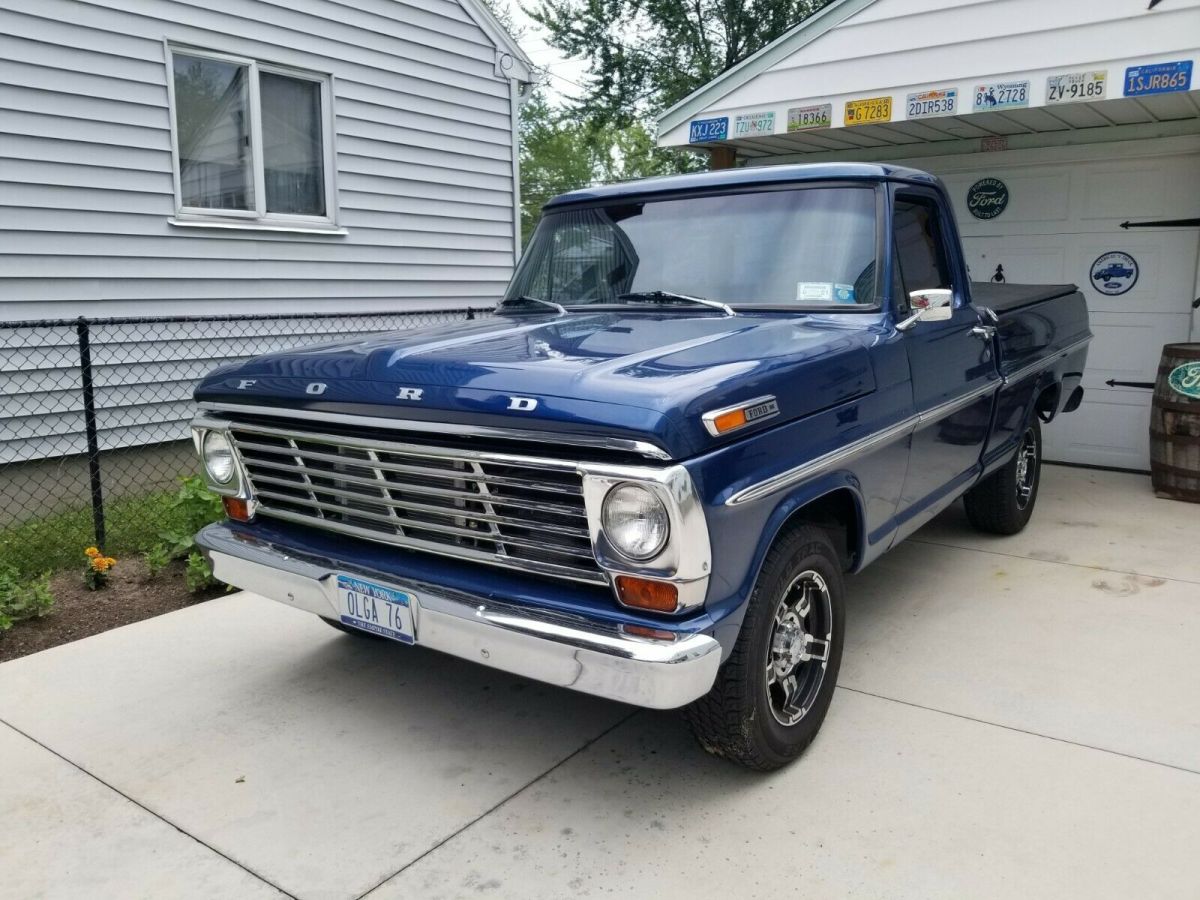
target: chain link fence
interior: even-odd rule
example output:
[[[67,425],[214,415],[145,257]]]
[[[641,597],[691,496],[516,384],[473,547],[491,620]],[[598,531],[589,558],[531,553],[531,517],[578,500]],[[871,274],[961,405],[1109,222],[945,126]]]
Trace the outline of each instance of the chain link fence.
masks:
[[[200,473],[187,426],[193,414],[192,390],[199,379],[217,366],[274,351],[365,335],[472,319],[485,310],[462,309],[430,312],[53,320],[0,323],[0,571],[9,566],[28,576],[78,563],[82,548],[92,543],[115,555],[146,552],[172,524],[173,501],[183,478]]]

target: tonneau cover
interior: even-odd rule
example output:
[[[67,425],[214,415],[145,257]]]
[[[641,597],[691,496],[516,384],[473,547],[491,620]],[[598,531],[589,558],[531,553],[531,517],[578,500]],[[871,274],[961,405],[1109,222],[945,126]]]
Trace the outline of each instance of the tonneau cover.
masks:
[[[971,287],[972,299],[975,305],[990,308],[998,313],[1015,309],[1058,297],[1069,295],[1078,291],[1078,287],[1073,284],[1042,285],[1038,284],[1017,284],[986,282],[972,282]]]

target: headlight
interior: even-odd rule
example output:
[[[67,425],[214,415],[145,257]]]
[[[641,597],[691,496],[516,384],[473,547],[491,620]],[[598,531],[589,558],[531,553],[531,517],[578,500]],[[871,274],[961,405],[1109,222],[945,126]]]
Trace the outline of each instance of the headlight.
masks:
[[[228,484],[232,481],[235,470],[235,466],[232,448],[227,437],[221,431],[208,431],[204,437],[202,445],[202,456],[205,467],[210,477],[217,483],[223,485]]]
[[[614,487],[605,498],[602,508],[601,521],[605,535],[614,548],[627,557],[637,560],[644,560],[654,557],[663,549],[669,535],[669,518],[664,505],[650,489],[631,483],[626,483]]]

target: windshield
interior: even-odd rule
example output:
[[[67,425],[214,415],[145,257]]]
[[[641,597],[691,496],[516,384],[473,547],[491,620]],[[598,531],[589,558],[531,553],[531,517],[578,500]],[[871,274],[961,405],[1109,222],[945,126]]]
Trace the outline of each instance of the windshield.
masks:
[[[528,297],[568,306],[623,303],[658,292],[704,298],[736,306],[792,306],[847,309],[875,306],[876,206],[873,188],[848,186],[792,189],[616,204],[551,212],[539,224],[505,298]]]

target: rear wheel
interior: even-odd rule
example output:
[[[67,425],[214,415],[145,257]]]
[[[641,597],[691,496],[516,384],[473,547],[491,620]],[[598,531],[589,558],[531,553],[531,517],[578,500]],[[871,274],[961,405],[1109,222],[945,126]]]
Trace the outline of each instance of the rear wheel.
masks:
[[[732,654],[722,668],[710,693],[685,709],[685,717],[704,749],[750,768],[767,771],[781,767],[797,757],[814,739],[829,708],[840,664],[844,631],[844,588],[838,555],[824,530],[806,524],[780,537],[767,555]]]
[[[1035,416],[1024,432],[1016,454],[1004,467],[990,475],[969,491],[963,499],[969,522],[978,530],[994,534],[1011,535],[1020,532],[1030,520],[1037,497],[1040,480],[1042,445],[1039,422]]]

